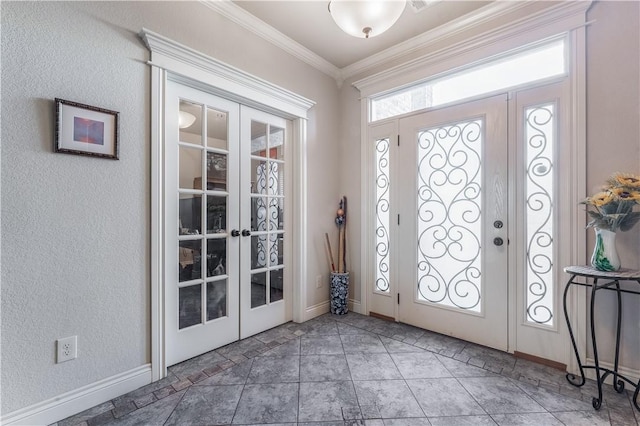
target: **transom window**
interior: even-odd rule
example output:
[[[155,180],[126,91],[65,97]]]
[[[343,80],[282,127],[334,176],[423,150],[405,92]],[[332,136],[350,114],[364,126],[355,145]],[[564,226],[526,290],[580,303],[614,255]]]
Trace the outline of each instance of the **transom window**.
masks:
[[[519,49],[517,53],[506,54],[447,76],[419,83],[406,88],[371,99],[370,122],[376,121],[427,108],[437,106],[542,80],[566,74],[565,46],[566,40],[562,38],[523,49]]]

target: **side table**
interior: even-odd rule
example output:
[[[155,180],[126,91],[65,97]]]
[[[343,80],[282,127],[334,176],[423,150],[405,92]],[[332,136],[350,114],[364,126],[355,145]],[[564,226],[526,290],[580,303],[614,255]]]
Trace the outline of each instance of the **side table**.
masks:
[[[634,387],[635,391],[632,399],[636,409],[640,410],[640,406],[638,402],[638,396],[640,389],[640,381],[635,383],[628,378],[618,373],[619,359],[622,293],[628,293],[640,295],[640,291],[629,290],[620,288],[620,281],[634,281],[640,285],[640,271],[624,269],[613,272],[603,272],[589,266],[569,266],[564,268],[565,273],[572,275],[564,289],[563,302],[564,313],[572,343],[580,371],[580,379],[568,372],[566,377],[570,384],[579,387],[584,385],[586,380],[584,370],[593,368],[596,372],[596,379],[598,390],[598,396],[593,398],[592,405],[598,411],[602,406],[602,386],[605,380],[609,375],[613,375],[613,388],[619,393],[624,391],[625,381]],[[617,295],[617,318],[614,366],[613,370],[599,366],[598,350],[596,338],[594,312],[596,292],[600,290],[606,290],[615,291]],[[567,310],[567,297],[569,289],[573,285],[591,287],[591,298],[589,316],[592,343],[594,355],[594,365],[583,365],[580,357]],[[589,278],[594,281],[590,285]]]

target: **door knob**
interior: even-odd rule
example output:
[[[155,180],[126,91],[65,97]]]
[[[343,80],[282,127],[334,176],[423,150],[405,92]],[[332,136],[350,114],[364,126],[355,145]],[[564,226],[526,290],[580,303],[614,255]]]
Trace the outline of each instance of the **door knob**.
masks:
[[[251,235],[251,231],[247,230],[249,229],[246,229],[242,230],[242,236],[247,237],[245,236],[249,236]]]
[[[503,222],[499,220],[495,220],[493,224],[495,228],[499,229],[503,227]]]
[[[238,237],[240,234],[241,233],[237,230],[235,229],[231,231],[231,236],[234,237]]]
[[[498,237],[497,237],[495,238],[494,238],[493,242],[496,246],[500,246],[503,245],[504,242],[502,238]]]

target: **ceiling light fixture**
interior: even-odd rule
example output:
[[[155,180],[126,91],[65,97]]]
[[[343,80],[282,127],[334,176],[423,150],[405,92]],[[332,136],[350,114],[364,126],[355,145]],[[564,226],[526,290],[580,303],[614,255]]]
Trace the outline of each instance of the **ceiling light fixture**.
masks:
[[[195,122],[196,118],[193,114],[183,111],[179,111],[179,128],[183,129],[189,127]]]
[[[328,6],[329,12],[337,25],[346,33],[359,38],[369,38],[381,34],[390,28],[398,19],[404,10],[406,4],[406,0],[331,0]]]

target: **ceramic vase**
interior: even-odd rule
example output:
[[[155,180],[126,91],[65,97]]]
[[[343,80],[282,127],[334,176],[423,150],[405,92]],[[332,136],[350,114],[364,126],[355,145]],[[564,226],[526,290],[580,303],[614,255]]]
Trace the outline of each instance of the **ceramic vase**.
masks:
[[[591,265],[596,269],[603,271],[616,271],[620,269],[621,265],[616,248],[616,233],[607,229],[594,228],[596,235],[596,241],[593,253],[591,259]]]
[[[349,273],[336,273],[332,272],[331,275],[330,304],[330,313],[338,315],[345,315],[348,311],[347,303],[348,301]]]

